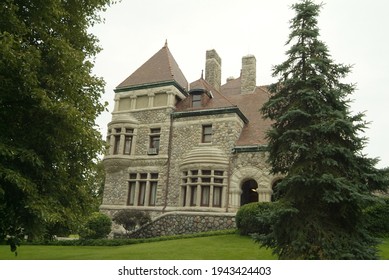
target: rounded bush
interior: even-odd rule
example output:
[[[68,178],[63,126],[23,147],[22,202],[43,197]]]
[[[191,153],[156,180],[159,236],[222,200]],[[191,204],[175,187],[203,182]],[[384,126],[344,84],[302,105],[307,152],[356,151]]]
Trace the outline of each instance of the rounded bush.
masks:
[[[272,223],[271,220],[273,210],[277,207],[276,202],[253,202],[255,203],[244,204],[238,211],[236,217],[236,224],[239,231],[241,235],[258,234],[268,234],[271,230]]]
[[[111,231],[112,220],[106,215],[102,213],[98,212],[95,212],[89,217],[84,226],[81,230],[79,234],[81,238],[86,239],[97,239],[106,238]]]

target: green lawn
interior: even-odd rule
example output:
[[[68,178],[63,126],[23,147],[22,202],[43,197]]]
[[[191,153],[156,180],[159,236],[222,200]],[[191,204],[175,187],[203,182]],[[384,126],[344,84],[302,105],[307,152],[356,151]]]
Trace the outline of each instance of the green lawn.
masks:
[[[134,259],[139,260],[150,260],[154,259],[163,260],[225,260],[229,259],[246,260],[261,259],[266,260],[271,259],[275,259],[270,250],[259,249],[259,245],[253,242],[249,237],[245,237],[234,234],[225,235],[163,241],[122,246],[51,246],[23,245],[18,248],[18,256],[15,257],[10,251],[8,246],[4,245],[0,246],[0,259],[39,260],[128,260]],[[380,246],[382,259],[389,259],[389,237]]]

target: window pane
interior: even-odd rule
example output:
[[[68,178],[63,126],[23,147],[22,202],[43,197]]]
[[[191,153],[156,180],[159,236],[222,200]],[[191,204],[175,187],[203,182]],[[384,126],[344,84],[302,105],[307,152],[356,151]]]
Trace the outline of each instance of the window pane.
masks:
[[[135,173],[130,173],[130,179],[136,179],[137,178],[137,174]]]
[[[202,179],[202,183],[210,183],[211,182],[211,178],[209,177],[203,177]]]
[[[133,129],[126,128],[126,133],[131,134],[133,133]]]
[[[150,188],[149,205],[151,206],[155,206],[156,202],[157,185],[157,182],[151,182],[150,184]]]
[[[140,179],[147,179],[147,173],[141,173],[140,175]]]
[[[151,179],[158,179],[158,173],[151,173]]]
[[[187,191],[187,187],[185,186],[184,185],[181,189],[181,190],[182,206],[186,206],[186,201]]]
[[[210,187],[208,186],[202,186],[201,191],[201,206],[209,206],[210,191]]]
[[[214,178],[214,183],[217,184],[223,184],[223,179],[221,178]]]
[[[150,148],[154,148],[159,149],[160,137],[161,136],[151,136],[150,139]]]
[[[135,191],[135,184],[137,183],[133,182],[130,182],[129,185],[129,190],[128,194],[127,205],[134,205]]]
[[[214,187],[213,200],[213,206],[216,207],[221,207],[222,193],[222,188],[220,187]]]
[[[197,186],[193,185],[191,187],[190,185],[191,194],[190,201],[190,205],[192,206],[196,206],[197,196]]]
[[[202,175],[211,175],[211,170],[202,170]]]
[[[201,94],[193,94],[192,97],[192,107],[198,108],[196,107],[201,107],[202,103],[201,105]]]
[[[210,125],[205,125],[203,126],[202,137],[202,142],[205,143],[210,143],[212,140],[212,126]]]
[[[124,154],[129,155],[131,152],[131,146],[132,140],[132,136],[125,136],[124,150]]]
[[[139,189],[138,205],[139,205],[143,206],[145,202],[145,196],[146,186],[146,182],[140,182]]]
[[[113,154],[117,154],[119,153],[120,139],[120,135],[116,135],[115,137],[114,135],[114,147]]]

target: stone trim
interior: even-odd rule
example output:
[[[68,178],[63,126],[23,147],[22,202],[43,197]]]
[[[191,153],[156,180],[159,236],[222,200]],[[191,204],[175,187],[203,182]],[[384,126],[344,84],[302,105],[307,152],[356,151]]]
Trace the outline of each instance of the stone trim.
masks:
[[[209,213],[187,212],[169,212],[158,217],[150,223],[132,232],[129,237],[132,238],[147,238],[163,236],[186,234],[191,234],[195,233],[227,229],[233,229],[236,227],[235,218],[235,213]]]
[[[243,121],[244,123],[248,123],[249,121],[246,116],[242,113],[238,107],[227,107],[223,108],[208,109],[202,110],[189,111],[179,112],[173,112],[172,115],[173,118],[180,118],[196,116],[216,115],[232,113],[236,113]]]
[[[172,80],[170,81],[160,82],[154,83],[150,83],[132,86],[123,87],[119,88],[115,88],[114,91],[116,93],[122,92],[131,91],[142,89],[146,89],[164,86],[172,85],[176,87],[184,96],[188,96],[186,89],[182,88],[176,81]]]

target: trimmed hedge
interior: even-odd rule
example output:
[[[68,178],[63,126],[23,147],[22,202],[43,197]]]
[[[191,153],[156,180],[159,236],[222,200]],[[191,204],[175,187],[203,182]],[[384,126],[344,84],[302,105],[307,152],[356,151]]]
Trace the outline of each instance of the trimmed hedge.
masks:
[[[236,229],[230,230],[223,230],[215,231],[203,232],[192,234],[179,235],[169,236],[164,236],[152,238],[136,239],[81,239],[67,240],[45,241],[39,241],[24,243],[22,244],[35,245],[40,245],[63,246],[115,246],[130,245],[134,244],[156,242],[161,241],[192,238],[201,237],[214,236],[232,234],[236,234]]]
[[[272,225],[271,220],[272,214],[271,214],[278,205],[276,202],[256,202],[243,205],[238,211],[236,217],[236,224],[239,231],[241,235],[260,234],[268,234],[271,230]]]

